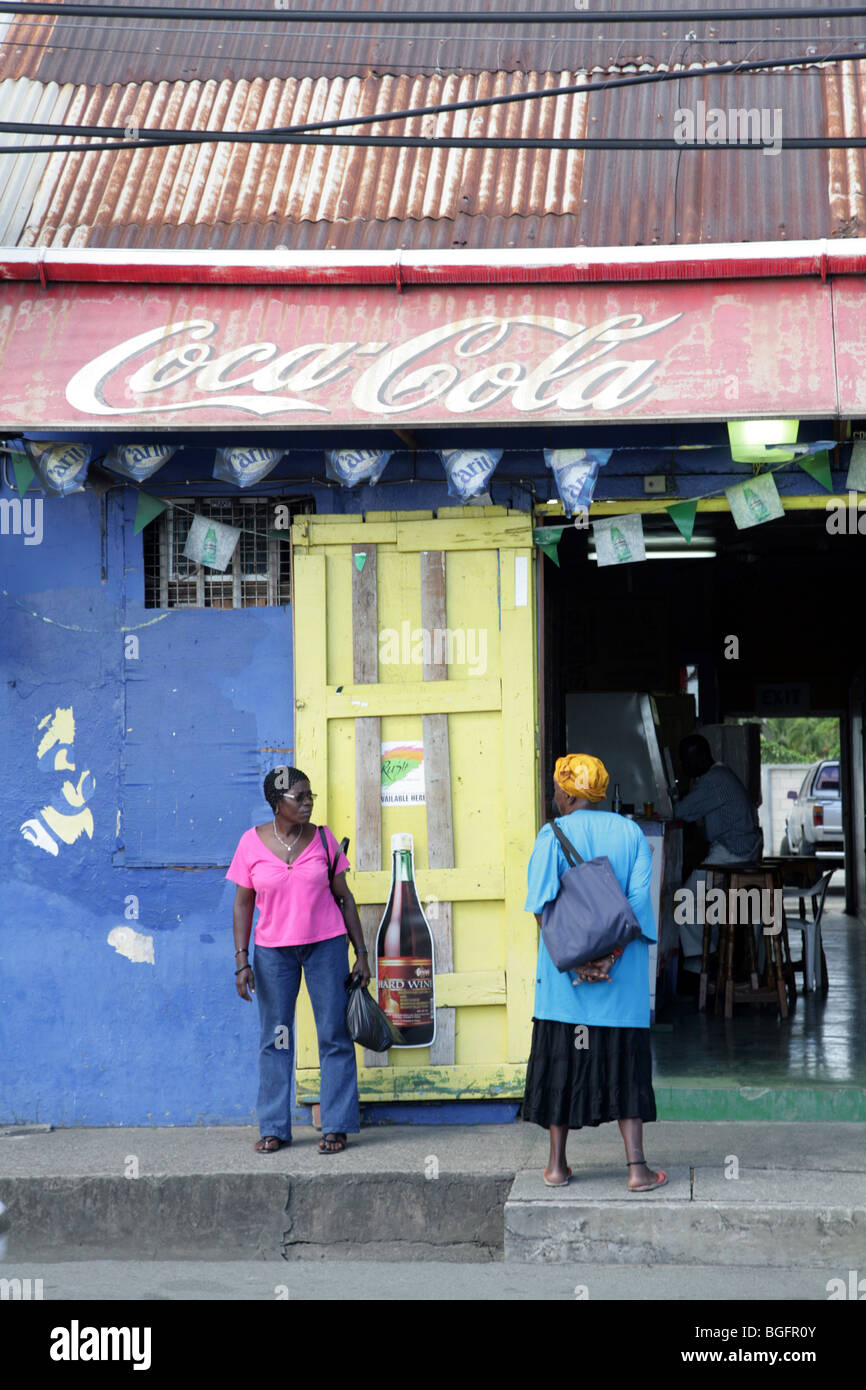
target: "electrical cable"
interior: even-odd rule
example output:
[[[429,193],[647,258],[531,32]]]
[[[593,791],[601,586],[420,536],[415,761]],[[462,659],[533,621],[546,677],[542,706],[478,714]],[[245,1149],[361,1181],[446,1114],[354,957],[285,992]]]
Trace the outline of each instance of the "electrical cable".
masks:
[[[587,25],[646,24],[744,23],[812,18],[825,20],[866,17],[866,6],[824,6],[690,10],[515,10],[490,10],[474,12],[360,9],[347,11],[293,7],[285,0],[276,0],[276,8],[241,10],[225,7],[59,3],[44,3],[40,0],[0,0],[0,14],[34,14],[64,17],[171,19],[196,22],[287,23],[300,19],[320,24],[343,24],[349,14],[352,22],[368,22],[372,24],[415,24],[504,25],[526,24]]]
[[[866,148],[866,136],[846,137],[776,137],[771,141],[760,138],[730,143],[684,139],[573,138],[448,137],[362,136],[276,136],[264,131],[254,144],[306,145],[325,148],[334,146],[364,148],[417,148],[429,150],[457,149],[478,150],[486,149],[547,150],[564,152],[587,151],[619,151],[652,152],[695,150],[753,151],[801,149],[806,150]],[[62,145],[40,146],[36,145],[0,146],[0,154],[51,155],[57,153],[91,154],[118,151],[163,148],[190,143],[180,138],[152,143],[120,140],[113,144],[100,146]],[[207,140],[216,143],[233,142],[238,139],[237,133],[208,135]]]
[[[359,115],[265,130],[241,131],[174,131],[140,127],[132,121],[123,126],[71,126],[63,124],[0,121],[1,133],[112,140],[111,144],[92,145],[0,146],[0,153],[83,153],[108,150],[147,149],[203,143],[385,145],[428,148],[665,149],[685,147],[677,141],[567,140],[524,139],[516,137],[402,137],[388,136],[314,139],[316,132],[377,124],[490,107],[651,84],[788,68],[866,61],[863,52],[845,52],[816,58],[801,55],[786,59],[772,58],[661,72],[652,72],[549,88],[424,106],[389,112]],[[797,148],[854,148],[861,137],[845,137],[856,144],[795,145],[794,141],[808,137],[788,137],[782,145]],[[718,148],[715,144],[703,146],[689,144],[689,148]],[[811,137],[831,141],[835,137]]]
[[[724,38],[716,34],[704,34],[696,42],[709,45],[758,45],[772,43],[833,43],[838,36],[825,34],[795,34]],[[112,25],[84,23],[76,26],[75,33],[90,32],[101,37],[97,46],[63,43],[63,53],[107,54],[116,53],[126,57],[155,56],[152,47],[137,49],[108,47],[104,41],[106,33],[117,32]],[[8,29],[4,42],[18,49],[53,50],[58,42],[53,32],[39,42],[30,42],[18,37],[21,31],[45,32],[45,25],[20,18],[14,27],[14,39],[10,39]],[[494,42],[489,35],[415,33],[411,35],[385,35],[385,40],[395,43],[437,39],[440,43],[489,44]],[[122,31],[147,33],[153,38],[191,34],[198,31],[177,25],[122,24]],[[521,42],[534,44],[598,44],[604,40],[595,35],[560,34],[523,38]],[[623,38],[619,43],[663,44],[670,47],[671,36],[654,37],[642,34]],[[295,40],[321,38],[316,29],[294,31],[279,37]],[[173,59],[187,58],[200,63],[204,56],[199,49],[173,51]],[[339,39],[369,38],[369,31],[343,28]],[[257,53],[255,63],[286,63],[285,56]],[[347,66],[345,61],[316,58],[316,67]],[[400,67],[427,72],[431,64],[411,64],[400,59]],[[845,35],[845,42],[866,42],[866,33]],[[241,31],[221,31],[220,39],[242,38]],[[240,55],[236,61],[248,63],[254,60]]]

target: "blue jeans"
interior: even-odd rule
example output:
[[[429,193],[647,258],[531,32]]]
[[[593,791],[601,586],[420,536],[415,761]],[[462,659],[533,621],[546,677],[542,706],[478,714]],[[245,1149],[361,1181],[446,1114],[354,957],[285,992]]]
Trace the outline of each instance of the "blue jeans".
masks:
[[[258,1003],[260,1025],[258,1115],[261,1137],[274,1136],[288,1142],[291,1138],[291,1101],[294,1060],[294,1027],[295,1007],[303,970],[314,1013],[317,1032],[321,1075],[320,1103],[323,1133],[358,1133],[360,1128],[355,1047],[346,1029],[345,1014],[347,998],[344,981],[348,971],[348,937],[344,935],[323,941],[296,946],[255,947],[254,964],[255,992]]]

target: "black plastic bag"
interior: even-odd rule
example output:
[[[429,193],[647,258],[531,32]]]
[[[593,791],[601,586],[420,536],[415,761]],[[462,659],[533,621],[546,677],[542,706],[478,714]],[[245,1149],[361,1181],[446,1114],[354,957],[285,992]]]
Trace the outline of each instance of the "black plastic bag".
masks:
[[[345,981],[347,993],[346,1021],[349,1034],[353,1041],[369,1050],[377,1052],[385,1051],[394,1044],[405,1044],[404,1037],[365,988],[360,986],[360,977],[350,974]]]

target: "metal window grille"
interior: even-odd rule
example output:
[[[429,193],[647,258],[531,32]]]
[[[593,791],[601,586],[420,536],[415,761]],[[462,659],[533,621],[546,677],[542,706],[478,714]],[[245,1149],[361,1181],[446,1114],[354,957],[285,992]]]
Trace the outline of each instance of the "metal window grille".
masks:
[[[172,505],[142,531],[145,580],[145,606],[151,608],[173,608],[194,607],[233,608],[290,604],[291,598],[290,549],[286,530],[284,540],[267,534],[275,528],[276,506],[288,507],[289,518],[314,510],[312,498],[186,498],[181,505]],[[227,570],[223,572],[198,564],[183,555],[193,518],[198,514],[238,528],[242,531]]]

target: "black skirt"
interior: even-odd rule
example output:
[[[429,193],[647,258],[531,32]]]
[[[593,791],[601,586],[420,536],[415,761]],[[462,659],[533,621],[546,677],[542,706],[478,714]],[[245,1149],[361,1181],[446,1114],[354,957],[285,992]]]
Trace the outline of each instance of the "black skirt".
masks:
[[[575,1129],[635,1117],[648,1122],[656,1120],[656,1106],[652,1083],[652,1062],[648,1029],[575,1025],[567,1022],[533,1019],[532,1043],[521,1118],[546,1128],[555,1125]]]

